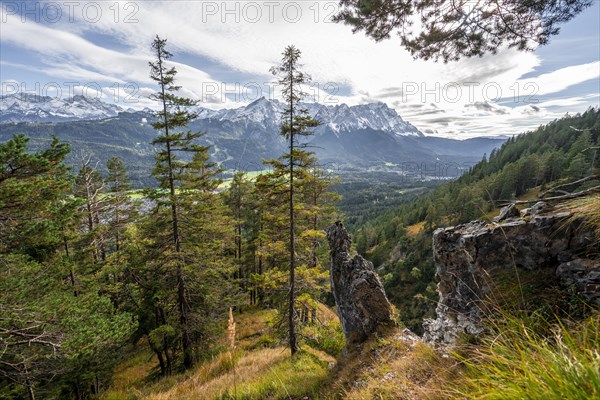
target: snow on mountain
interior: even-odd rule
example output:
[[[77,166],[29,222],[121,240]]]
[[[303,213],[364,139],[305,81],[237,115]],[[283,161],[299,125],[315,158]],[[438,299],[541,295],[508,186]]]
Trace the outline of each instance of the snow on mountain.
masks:
[[[62,99],[25,93],[0,96],[0,122],[58,122],[72,120],[94,120],[115,117],[121,112],[134,112],[130,109],[125,110],[117,105],[103,102],[99,99],[80,96]],[[314,103],[301,103],[301,107],[306,108],[313,117],[323,124],[315,129],[315,134],[330,132],[337,136],[346,132],[368,129],[385,132],[400,136],[424,136],[417,128],[402,119],[395,110],[390,108],[384,103],[374,103],[351,106],[345,104],[329,105]],[[242,126],[254,126],[270,130],[278,131],[278,125],[285,106],[282,102],[262,97],[241,108],[214,110],[202,107],[195,108],[199,120],[229,121]],[[141,112],[149,113],[149,109]]]
[[[119,112],[125,111],[124,109],[116,105],[103,102],[99,99],[77,95],[67,99],[63,99],[26,93],[19,93],[8,95],[0,96],[0,122],[55,122],[71,120],[92,120],[108,118],[117,116]]]
[[[344,104],[334,105],[327,105],[315,103],[301,103],[301,107],[306,108],[313,117],[321,122],[321,126],[315,129],[315,134],[328,130],[337,135],[341,133],[367,129],[388,132],[400,136],[424,136],[421,132],[415,127],[401,118],[396,111],[390,108],[384,103],[374,103],[352,106]],[[268,128],[278,125],[285,105],[277,100],[268,100],[262,97],[245,106],[235,109],[212,110],[200,107],[196,110],[200,119],[214,119],[220,121],[229,121],[258,124]]]
[[[352,131],[363,129],[369,129],[393,133],[399,136],[423,136],[423,134],[415,127],[401,118],[396,111],[390,108],[384,103],[361,104],[363,105],[350,106],[343,104],[332,106],[322,106],[315,116],[317,120],[319,120],[330,129],[336,133]]]

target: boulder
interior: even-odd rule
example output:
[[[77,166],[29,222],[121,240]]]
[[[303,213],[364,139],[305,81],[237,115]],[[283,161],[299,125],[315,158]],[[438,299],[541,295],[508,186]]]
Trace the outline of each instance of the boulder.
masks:
[[[362,342],[378,329],[379,325],[392,323],[392,317],[391,306],[385,294],[383,286],[378,275],[374,269],[373,264],[359,255],[351,256],[351,239],[342,223],[338,221],[327,230],[327,237],[330,248],[330,269],[331,287],[336,303],[347,345],[351,346]]]
[[[521,216],[521,214],[519,210],[516,206],[515,204],[509,204],[501,209],[500,214],[496,217],[493,218],[493,222],[501,222],[511,218],[516,218]]]

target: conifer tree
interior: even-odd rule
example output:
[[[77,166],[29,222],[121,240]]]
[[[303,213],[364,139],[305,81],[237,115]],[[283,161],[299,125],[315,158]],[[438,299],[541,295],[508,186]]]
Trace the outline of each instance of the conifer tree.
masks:
[[[121,249],[122,242],[126,225],[132,221],[137,214],[134,203],[129,196],[129,192],[131,189],[130,181],[122,160],[117,157],[113,157],[107,161],[108,177],[107,176],[108,191],[108,206],[110,225],[109,234],[114,244],[114,251],[118,253]]]
[[[35,152],[27,151],[27,138],[19,135],[0,145],[0,277],[0,362],[0,398],[89,398],[90,390],[97,395],[118,359],[113,353],[129,336],[135,324],[130,314],[116,312],[110,300],[101,294],[102,288],[95,284],[93,275],[85,277],[86,284],[72,291],[73,280],[68,279],[64,267],[74,267],[69,256],[67,230],[74,229],[80,221],[79,214],[75,212],[83,203],[74,200],[72,193],[72,180],[64,161],[70,147],[54,139],[48,148]],[[62,254],[63,243],[66,255]]]
[[[22,252],[41,260],[50,253],[60,241],[60,222],[54,218],[58,206],[71,186],[67,168],[63,161],[70,150],[69,144],[59,142],[58,138],[53,138],[48,148],[35,152],[27,152],[28,139],[23,135],[15,135],[12,139],[0,145],[0,252]]]
[[[338,218],[337,209],[334,204],[340,196],[329,191],[329,187],[335,180],[329,177],[319,166],[316,158],[309,151],[297,151],[294,170],[296,195],[294,204],[295,224],[295,290],[294,319],[296,331],[301,333],[305,323],[315,320],[316,302],[324,300],[324,294],[328,289],[329,276],[326,261],[328,257],[327,246],[324,246],[325,236],[324,229]],[[283,266],[289,262],[289,225],[288,204],[289,155],[285,154],[276,160],[265,161],[270,171],[258,175],[256,183],[256,190],[261,206],[261,224],[259,238],[259,256],[265,260],[263,274],[255,277],[269,302],[278,305],[282,311],[281,315],[289,316],[289,292],[283,288],[289,287],[289,273],[287,279]],[[278,321],[277,328],[288,335],[289,327],[284,321]]]
[[[459,0],[340,0],[340,10],[333,20],[352,26],[354,32],[364,31],[366,35],[378,41],[390,38],[393,32],[400,38],[400,43],[416,58],[450,61],[464,57],[481,56],[487,52],[495,53],[503,46],[513,47],[523,51],[532,51],[539,45],[547,44],[552,36],[560,33],[559,25],[570,20],[592,4],[592,0],[507,0],[485,1]]]
[[[320,124],[310,116],[308,111],[300,102],[307,94],[302,90],[302,86],[310,81],[310,76],[301,71],[299,62],[301,54],[300,50],[292,45],[286,47],[280,64],[271,68],[271,72],[279,77],[278,83],[282,86],[282,96],[286,106],[282,114],[281,133],[289,142],[289,252],[289,313],[288,317],[289,333],[289,343],[291,354],[294,355],[298,349],[295,327],[295,320],[294,316],[295,308],[295,232],[294,197],[294,173],[295,159],[298,155],[297,144],[298,136],[306,136],[311,134],[310,128],[316,127]]]
[[[169,191],[163,203],[171,209],[171,232],[175,258],[176,281],[178,294],[177,299],[182,336],[181,340],[184,359],[184,368],[189,368],[193,365],[192,348],[192,341],[188,318],[189,310],[189,305],[187,301],[182,261],[178,253],[181,253],[181,235],[179,226],[178,201],[176,190],[176,173],[182,166],[182,161],[178,160],[175,153],[179,151],[194,151],[192,140],[199,136],[190,132],[176,132],[178,128],[185,127],[196,116],[184,109],[195,104],[192,100],[178,96],[177,91],[181,88],[174,84],[177,71],[174,67],[168,67],[167,62],[173,56],[166,48],[167,39],[162,39],[157,35],[152,44],[152,48],[156,57],[155,61],[149,63],[151,70],[150,78],[159,84],[159,91],[153,95],[154,99],[159,101],[161,109],[156,113],[157,121],[151,125],[162,133],[153,141],[153,145],[161,147],[156,156],[156,165],[153,174],[157,179],[161,188]]]
[[[166,66],[172,54],[166,50],[166,41],[157,36],[152,45],[157,60],[150,63],[152,79],[158,83],[160,89],[154,96],[162,108],[156,113],[157,120],[152,126],[161,133],[152,143],[159,148],[156,155],[156,166],[153,172],[159,183],[159,189],[148,191],[149,197],[156,202],[153,218],[147,232],[151,241],[148,263],[166,272],[165,283],[159,290],[165,306],[160,309],[164,312],[170,302],[169,287],[169,274],[173,271],[176,290],[175,301],[179,320],[175,323],[168,313],[159,319],[163,327],[161,332],[173,329],[180,344],[183,355],[183,368],[190,368],[194,362],[194,343],[205,335],[210,322],[216,319],[215,310],[218,296],[232,296],[236,292],[225,288],[229,283],[230,265],[226,259],[231,255],[232,222],[227,219],[223,203],[215,192],[221,182],[216,176],[221,172],[209,159],[209,147],[200,145],[195,141],[203,134],[190,132],[186,127],[197,115],[187,110],[196,102],[177,95],[180,87],[175,85],[176,68]]]

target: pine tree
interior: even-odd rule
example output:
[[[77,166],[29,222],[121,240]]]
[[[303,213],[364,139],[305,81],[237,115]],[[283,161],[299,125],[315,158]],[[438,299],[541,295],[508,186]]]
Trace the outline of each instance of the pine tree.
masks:
[[[54,251],[56,244],[61,242],[59,233],[61,228],[60,220],[55,218],[58,206],[66,199],[66,194],[71,186],[67,168],[63,161],[70,150],[69,144],[59,142],[57,138],[53,138],[48,148],[35,152],[27,152],[28,139],[23,135],[15,135],[12,139],[0,145],[0,252],[19,252],[24,253],[41,260]]]
[[[108,177],[107,176],[108,191],[107,208],[109,212],[109,236],[113,239],[114,252],[119,252],[121,248],[125,227],[134,220],[137,214],[135,208],[135,204],[131,199],[129,193],[131,189],[130,181],[122,160],[117,157],[113,157],[107,161]]]
[[[70,147],[54,139],[48,148],[35,152],[28,152],[25,136],[16,136],[11,140],[0,145],[0,298],[0,346],[3,350],[0,365],[0,397],[15,398],[89,398],[90,390],[97,395],[118,359],[113,353],[128,337],[136,326],[130,314],[116,312],[110,300],[101,294],[102,288],[94,282],[94,275],[85,276],[85,284],[74,289],[73,260],[70,256],[68,231],[75,230],[81,220],[77,211],[84,203],[75,201],[72,195],[72,179],[63,161]],[[70,272],[71,280],[65,274]],[[14,385],[21,385],[22,390]]]
[[[521,0],[484,1],[456,0],[340,0],[340,12],[334,17],[334,21],[351,25],[354,32],[364,31],[366,35],[378,41],[390,38],[393,32],[399,36],[402,45],[415,57],[425,59],[441,59],[445,62],[463,57],[481,56],[487,52],[495,53],[504,46],[514,47],[522,51],[533,50],[539,45],[547,44],[552,36],[559,33],[559,24],[569,21],[592,4],[592,0],[570,0],[566,1],[548,0],[525,1]],[[414,20],[419,20],[420,24],[413,29]]]
[[[102,175],[98,172],[97,167],[92,161],[91,156],[86,154],[81,154],[79,158],[80,164],[80,169],[75,181],[75,195],[82,199],[84,204],[82,209],[83,221],[81,230],[82,234],[80,241],[81,254],[85,257],[87,253],[91,253],[92,260],[92,264],[98,265],[101,261],[105,261],[106,255],[105,236],[104,227],[100,222],[105,209],[104,194],[106,188],[106,184]]]
[[[151,70],[150,78],[159,84],[159,91],[152,97],[160,102],[161,110],[156,113],[157,121],[152,124],[155,129],[162,132],[152,143],[161,148],[157,153],[156,158],[157,164],[152,174],[158,179],[160,188],[168,190],[167,196],[160,202],[171,208],[171,227],[172,243],[175,254],[175,265],[177,288],[178,294],[177,299],[182,336],[183,363],[185,368],[189,368],[193,365],[192,340],[188,319],[189,309],[183,272],[183,261],[180,256],[181,250],[181,234],[179,225],[178,202],[176,187],[177,171],[184,167],[183,162],[177,158],[175,153],[179,151],[196,151],[191,141],[200,135],[189,132],[176,132],[178,128],[186,127],[189,122],[196,116],[184,109],[196,103],[189,99],[181,97],[176,94],[180,87],[174,84],[177,72],[175,68],[166,66],[172,54],[166,50],[167,39],[161,39],[158,34],[151,45],[156,57],[155,61],[149,63]]]
[[[293,46],[285,47],[281,63],[271,69],[273,74],[279,76],[279,83],[282,87],[282,96],[286,106],[282,114],[281,133],[289,142],[289,250],[290,265],[289,270],[289,313],[288,317],[289,331],[289,343],[291,354],[294,355],[298,349],[295,327],[294,311],[295,307],[295,238],[294,201],[294,174],[295,158],[299,155],[296,146],[297,137],[311,135],[310,129],[320,124],[310,116],[307,109],[300,104],[305,95],[301,86],[310,81],[310,76],[301,71],[299,61],[302,52]]]
[[[152,45],[157,60],[150,63],[152,79],[158,83],[159,91],[153,96],[161,104],[161,110],[155,114],[158,120],[152,126],[162,133],[152,142],[159,147],[156,156],[156,167],[153,172],[159,183],[159,189],[148,191],[148,196],[157,203],[146,229],[148,240],[148,264],[166,273],[157,292],[162,304],[157,311],[164,315],[158,318],[154,338],[160,333],[173,332],[178,339],[183,356],[183,368],[190,368],[195,361],[194,346],[199,339],[208,335],[207,330],[218,317],[215,310],[219,302],[228,299],[229,304],[236,303],[236,292],[230,285],[233,225],[227,215],[225,206],[216,191],[221,182],[216,176],[222,172],[209,159],[209,147],[200,145],[195,142],[203,134],[191,132],[185,128],[197,115],[186,110],[196,102],[176,95],[180,87],[175,85],[176,69],[167,67],[167,62],[173,55],[166,50],[166,41],[157,36]],[[178,317],[176,323],[167,311],[172,300],[176,305]],[[177,290],[173,300],[170,291],[171,271]],[[170,354],[165,350],[165,358]]]

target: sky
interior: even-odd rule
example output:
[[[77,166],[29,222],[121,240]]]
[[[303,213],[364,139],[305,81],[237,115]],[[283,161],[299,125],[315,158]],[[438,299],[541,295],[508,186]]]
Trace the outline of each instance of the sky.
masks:
[[[600,1],[561,27],[560,35],[552,37],[550,44],[526,53],[504,48],[495,54],[447,63],[417,60],[401,47],[397,38],[376,42],[361,33],[353,34],[350,27],[331,22],[330,17],[339,10],[337,1],[320,0],[282,1],[112,1],[1,1],[0,12],[0,77],[2,94],[25,92],[54,97],[66,97],[81,94],[132,109],[157,106],[149,97],[157,87],[149,77],[148,62],[154,59],[150,46],[155,34],[167,39],[182,94],[197,100],[201,106],[212,109],[241,107],[261,97],[278,98],[280,94],[268,69],[280,61],[283,49],[292,43],[302,51],[303,68],[312,78],[308,100],[334,105],[344,103],[351,105],[383,101],[425,134],[460,139],[478,136],[514,135],[569,114],[600,106]]]

